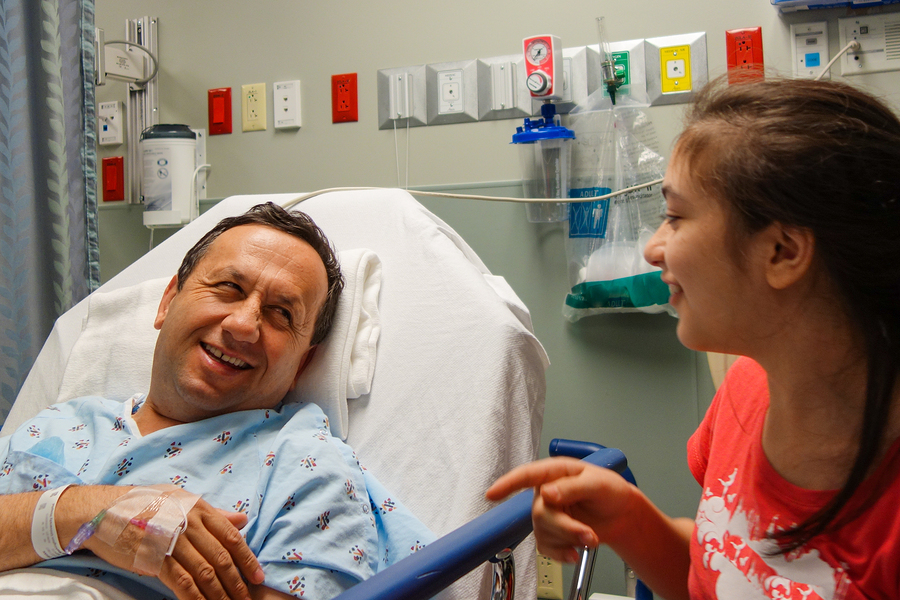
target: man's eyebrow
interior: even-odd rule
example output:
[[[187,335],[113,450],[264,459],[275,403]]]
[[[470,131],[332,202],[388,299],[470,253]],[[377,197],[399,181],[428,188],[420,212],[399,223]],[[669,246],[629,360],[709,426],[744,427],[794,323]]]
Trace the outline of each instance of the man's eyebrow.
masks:
[[[304,306],[302,296],[288,291],[273,291],[270,296],[276,305],[289,306],[296,309]],[[215,279],[220,278],[224,278],[232,280],[242,286],[248,279],[246,275],[232,266],[227,266],[210,274]]]
[[[214,279],[219,279],[221,278],[230,279],[240,283],[246,280],[240,271],[231,266],[226,266],[210,272],[209,276]]]
[[[276,304],[283,305],[287,305],[296,308],[302,307],[303,305],[302,297],[298,295],[281,292],[276,292],[272,294]]]

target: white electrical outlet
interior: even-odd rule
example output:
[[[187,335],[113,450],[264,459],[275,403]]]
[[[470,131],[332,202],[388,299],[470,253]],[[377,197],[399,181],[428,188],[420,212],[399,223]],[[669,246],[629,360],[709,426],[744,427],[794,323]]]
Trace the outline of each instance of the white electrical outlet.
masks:
[[[97,132],[99,145],[118,145],[123,143],[124,139],[124,128],[123,103],[120,101],[111,101],[99,103],[97,112],[98,126]]]
[[[266,129],[266,83],[252,84],[242,85],[242,131],[258,131]]]
[[[300,80],[276,82],[273,85],[273,116],[275,129],[295,129],[301,127],[301,123]]]
[[[537,592],[537,598],[545,600],[563,600],[563,583],[562,568],[561,564],[545,556],[538,553],[537,562],[537,575],[538,579]]]

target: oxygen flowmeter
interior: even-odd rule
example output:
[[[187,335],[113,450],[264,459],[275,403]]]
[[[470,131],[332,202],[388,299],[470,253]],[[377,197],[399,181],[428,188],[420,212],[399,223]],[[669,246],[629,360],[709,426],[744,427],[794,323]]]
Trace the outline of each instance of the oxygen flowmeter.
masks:
[[[624,82],[624,71],[620,71],[615,64],[614,59],[609,46],[606,30],[604,23],[604,17],[598,17],[597,22],[599,37],[600,65],[601,63],[600,77],[613,105],[616,105],[616,93],[618,89]]]
[[[547,100],[558,100],[562,98],[564,84],[563,79],[564,75],[561,42],[557,36],[549,35],[542,35],[525,38],[523,42],[526,72],[526,85],[532,97]]]

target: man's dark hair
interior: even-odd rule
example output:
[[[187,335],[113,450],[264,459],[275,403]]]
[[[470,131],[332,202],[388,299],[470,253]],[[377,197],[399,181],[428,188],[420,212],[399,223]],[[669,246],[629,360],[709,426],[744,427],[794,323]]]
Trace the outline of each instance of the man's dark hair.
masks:
[[[185,282],[206,254],[212,243],[224,232],[237,226],[254,224],[266,226],[285,232],[306,242],[316,251],[325,266],[328,283],[326,298],[315,322],[311,343],[315,345],[324,340],[330,330],[344,282],[335,250],[323,232],[308,215],[299,211],[290,211],[270,202],[254,206],[244,214],[223,219],[187,252],[178,270],[178,290],[181,290]]]

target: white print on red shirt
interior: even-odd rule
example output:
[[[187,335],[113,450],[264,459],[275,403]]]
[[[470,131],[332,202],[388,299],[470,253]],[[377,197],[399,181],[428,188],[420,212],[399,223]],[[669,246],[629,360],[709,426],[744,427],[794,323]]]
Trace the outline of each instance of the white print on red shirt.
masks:
[[[728,492],[738,478],[740,470],[736,468],[727,480],[719,479],[721,490],[714,490],[710,487],[705,490],[696,517],[696,535],[703,552],[703,568],[718,574],[716,582],[716,598],[792,600],[840,600],[848,583],[846,575],[842,569],[834,569],[823,560],[816,549],[803,548],[788,554],[770,554],[774,543],[764,536],[754,536],[751,532],[780,530],[777,515],[765,529],[754,525],[759,522],[759,515],[744,510],[742,503],[736,502],[738,494]]]

